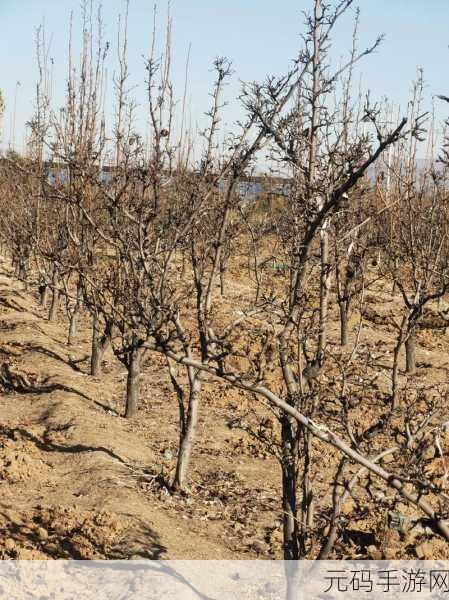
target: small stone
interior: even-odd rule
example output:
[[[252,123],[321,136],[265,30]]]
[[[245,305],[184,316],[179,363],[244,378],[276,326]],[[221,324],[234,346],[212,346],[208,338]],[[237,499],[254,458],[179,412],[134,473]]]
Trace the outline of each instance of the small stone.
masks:
[[[164,459],[169,460],[171,460],[173,458],[173,454],[170,449],[165,449],[163,453],[163,455]]]
[[[413,538],[417,538],[415,537],[420,536],[428,534],[432,535],[432,530],[429,528],[425,526],[419,521],[413,523],[411,529],[410,534]]]
[[[54,531],[56,534],[57,535],[61,537],[65,536],[66,532],[66,530],[64,526],[60,524],[56,524],[54,527]]]
[[[375,560],[381,560],[382,558],[382,552],[376,546],[372,545],[371,545],[367,547],[367,553],[370,559]]]
[[[14,540],[10,538],[9,538],[5,540],[4,544],[5,550],[10,551],[14,550],[16,546]]]
[[[416,545],[415,551],[417,556],[419,560],[424,560],[431,557],[431,550],[428,543],[427,542],[423,542],[423,543],[417,546]]]
[[[45,550],[50,554],[55,554],[57,553],[59,548],[58,548],[57,544],[53,543],[49,543],[45,545]]]
[[[38,538],[42,541],[44,541],[48,539],[48,532],[42,527],[37,527],[35,531],[36,534]]]
[[[385,464],[390,464],[394,462],[396,460],[393,454],[391,454],[393,453],[385,455],[382,459],[382,462]]]

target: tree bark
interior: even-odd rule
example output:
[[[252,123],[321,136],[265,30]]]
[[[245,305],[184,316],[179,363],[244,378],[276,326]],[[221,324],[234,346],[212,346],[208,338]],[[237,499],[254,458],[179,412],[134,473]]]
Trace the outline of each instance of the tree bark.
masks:
[[[219,272],[220,278],[220,293],[223,298],[225,294],[225,268],[223,263],[220,263],[220,268]]]
[[[196,436],[202,382],[199,376],[195,376],[190,387],[187,417],[185,425],[181,427],[179,448],[175,476],[172,487],[176,490],[185,490],[186,486],[187,473],[190,462],[194,440]]]
[[[281,467],[282,469],[282,495],[283,519],[284,560],[298,560],[300,556],[298,540],[297,497],[296,450],[295,452],[296,445],[293,425],[289,416],[286,415],[282,417],[281,429],[282,427],[282,448],[283,454]]]
[[[25,263],[25,261],[21,260],[19,264],[20,264],[19,269],[19,273],[18,277],[20,281],[24,284],[24,290],[26,291],[28,290],[27,271]]]
[[[70,322],[68,336],[67,343],[69,346],[73,345],[75,336],[76,334],[76,325],[77,321],[78,309],[77,309],[71,314],[70,318]]]
[[[393,280],[392,291],[392,295],[395,295],[396,293],[397,288],[397,284],[396,280]]]
[[[340,340],[341,346],[346,346],[348,342],[348,304],[347,300],[342,299],[339,303],[340,315]]]
[[[101,365],[104,354],[110,342],[112,332],[110,327],[107,323],[103,336],[100,337],[99,320],[96,314],[93,318],[92,329],[91,359],[90,366],[90,372],[91,376],[98,377],[101,373]]]
[[[77,318],[80,310],[81,302],[82,291],[81,282],[79,278],[77,288],[76,302],[74,307],[72,311],[70,311],[68,302],[67,306],[67,310],[69,317],[70,322],[69,327],[68,338],[67,342],[68,346],[73,345],[76,333],[77,327]]]
[[[56,321],[59,303],[59,292],[55,286],[53,289],[52,300],[52,302],[50,308],[48,320],[52,322]]]
[[[303,526],[306,533],[314,527],[314,506],[315,502],[312,484],[311,473],[312,438],[312,436],[309,431],[304,430],[303,434],[305,439],[304,446],[304,464],[303,487]]]
[[[40,305],[44,308],[46,308],[48,300],[49,293],[49,289],[48,285],[44,284],[43,284],[39,286],[40,301]]]
[[[404,316],[401,324],[396,345],[394,351],[393,358],[392,381],[392,407],[393,409],[397,408],[399,403],[398,401],[399,365],[399,354],[402,346],[404,342],[405,335],[407,322],[407,318],[408,317]]]
[[[100,347],[99,324],[97,315],[94,315],[93,319],[92,330],[91,358],[90,371],[91,376],[96,377],[100,375],[101,371],[101,365],[102,355]]]
[[[321,263],[320,286],[320,325],[318,345],[318,351],[322,354],[325,350],[327,339],[327,325],[328,307],[330,287],[331,270],[330,266],[329,255],[328,221],[325,221],[321,229],[320,236]]]
[[[126,404],[125,417],[127,418],[132,418],[137,414],[138,410],[140,385],[140,368],[141,348],[135,348],[129,352],[127,370],[128,368]]]
[[[57,286],[58,282],[58,273],[57,268],[54,264],[53,268],[52,279],[52,300],[49,313],[48,320],[51,321],[56,321],[57,315],[59,304],[59,291]]]
[[[408,336],[405,342],[406,358],[406,374],[413,374],[416,369],[416,356],[415,352],[416,346],[416,337],[414,327],[410,331]]]

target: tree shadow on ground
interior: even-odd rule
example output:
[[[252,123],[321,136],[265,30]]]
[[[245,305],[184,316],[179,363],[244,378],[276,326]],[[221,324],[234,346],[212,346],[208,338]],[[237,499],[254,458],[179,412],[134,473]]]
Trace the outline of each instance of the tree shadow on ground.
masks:
[[[130,466],[124,459],[108,448],[101,446],[93,446],[82,444],[67,445],[57,444],[51,441],[48,437],[52,430],[47,430],[43,435],[43,440],[34,435],[26,429],[20,427],[10,428],[2,426],[1,429],[2,433],[11,439],[16,440],[20,437],[28,441],[30,441],[40,450],[46,452],[56,452],[72,454],[87,452],[101,452],[113,459],[128,467]]]
[[[75,394],[96,405],[106,412],[113,413],[118,416],[121,414],[112,407],[92,398],[76,388],[58,382],[52,383],[48,383],[49,377],[43,379],[41,384],[31,382],[26,374],[18,373],[14,372],[6,362],[1,366],[0,379],[0,386],[4,393],[16,392],[20,394],[32,394],[34,395],[49,394],[55,391],[62,391]]]
[[[114,523],[108,523],[107,518],[120,520],[120,515],[92,510],[82,511],[65,511],[60,508],[39,506],[26,511],[23,516],[13,507],[3,505],[0,515],[0,554],[4,558],[20,558],[23,549],[39,552],[53,559],[90,560],[123,560],[137,558],[157,560],[166,552],[166,548],[162,545],[156,532],[144,521],[134,516],[124,533],[119,533],[114,540]],[[15,517],[11,517],[10,508],[13,508]]]
[[[60,355],[56,352],[45,347],[40,345],[33,345],[31,344],[26,346],[26,351],[40,353],[61,362],[65,364],[71,368],[75,371],[79,373],[86,374],[81,368],[77,366],[79,362],[80,363],[84,362],[88,357],[88,355],[82,358],[75,360],[69,358],[65,359],[64,357]]]
[[[17,312],[24,313],[28,313],[39,319],[43,318],[41,315],[35,312],[28,307],[24,307],[17,303],[13,300],[9,300],[9,298],[5,296],[0,296],[0,305],[1,305],[8,309],[13,310]],[[8,293],[8,297],[12,294]]]
[[[156,563],[147,561],[138,561],[137,554],[132,557],[132,562],[114,562],[110,563],[93,561],[89,563],[83,563],[81,568],[98,569],[110,569],[114,571],[118,571],[124,573],[134,573],[138,574],[151,573],[155,575],[167,575],[174,580],[182,584],[191,591],[201,600],[213,600],[213,598],[203,593],[178,570],[165,560],[160,560]],[[156,578],[154,581],[156,586],[160,578]],[[137,588],[139,587],[137,583]]]

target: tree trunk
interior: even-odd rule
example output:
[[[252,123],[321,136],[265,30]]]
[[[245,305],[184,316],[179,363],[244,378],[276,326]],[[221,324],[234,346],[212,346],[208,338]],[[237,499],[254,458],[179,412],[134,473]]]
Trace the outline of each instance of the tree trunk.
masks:
[[[40,305],[44,308],[46,308],[48,300],[49,293],[49,289],[48,285],[44,284],[43,284],[39,286],[40,301]]]
[[[70,318],[70,322],[68,336],[67,344],[70,346],[73,345],[75,336],[76,334],[76,326],[78,311],[78,309],[75,309],[71,315]]]
[[[294,467],[289,464],[282,466],[283,512],[283,531],[284,553],[284,560],[299,560],[298,537],[296,495],[296,475]]]
[[[22,261],[18,264],[20,264],[19,269],[19,277],[18,275],[19,280],[23,282],[24,286],[24,290],[27,291],[28,287],[27,274],[26,266],[24,261]]]
[[[303,505],[302,509],[303,515],[303,528],[307,537],[309,530],[313,528],[314,524],[314,506],[315,502],[312,484],[311,469],[312,440],[312,436],[309,431],[304,430],[304,464],[303,487]]]
[[[59,292],[55,286],[53,289],[52,302],[50,308],[48,320],[52,322],[56,321],[58,309],[59,303]]]
[[[327,340],[327,324],[328,306],[330,286],[330,279],[331,271],[329,259],[328,224],[327,219],[323,224],[320,234],[321,236],[320,242],[321,256],[320,292],[320,325],[318,345],[318,349],[319,353],[323,353],[325,349]]]
[[[92,326],[92,336],[91,355],[90,372],[91,376],[98,377],[101,373],[101,365],[103,357],[111,338],[111,329],[106,323],[106,328],[102,337],[100,337],[99,320],[97,315],[94,314]]]
[[[395,278],[393,279],[392,294],[393,295],[395,295],[397,291],[397,281],[396,276],[398,269],[398,260],[396,259],[394,260]]]
[[[400,350],[404,342],[407,322],[407,317],[404,315],[398,335],[398,337],[393,356],[392,383],[392,408],[394,409],[398,407],[398,388],[399,366],[399,356]]]
[[[408,336],[405,342],[406,358],[406,374],[413,374],[416,369],[416,355],[415,357],[416,340],[415,331],[413,327],[410,331]]]
[[[221,257],[219,267],[220,292],[221,296],[224,297],[225,293],[225,278],[226,268],[225,259],[222,255]]]
[[[392,407],[393,409],[397,408],[399,403],[398,400],[398,387],[399,365],[399,354],[402,344],[399,340],[395,347],[393,359],[392,382]]]
[[[220,265],[220,293],[223,298],[225,294],[225,270],[223,265]]]
[[[94,317],[94,322],[92,328],[92,336],[91,355],[90,372],[91,376],[98,377],[101,372],[101,365],[102,355],[100,347],[99,333],[98,326],[98,322],[96,317]]]
[[[293,426],[289,416],[282,416],[282,451],[283,453],[281,466],[282,470],[282,491],[283,525],[284,560],[298,560],[300,556],[298,541],[297,498],[296,452],[296,444],[294,441],[294,435]]]
[[[52,279],[52,302],[50,308],[48,319],[50,321],[55,321],[57,317],[58,308],[59,304],[59,291],[57,286],[58,282],[58,272],[56,267],[54,264],[53,268]]]
[[[77,287],[76,301],[72,311],[69,310],[70,302],[67,303],[67,310],[69,317],[70,322],[68,336],[67,345],[73,345],[77,327],[77,319],[80,309],[82,292],[81,281],[79,277]]]
[[[341,346],[346,346],[348,342],[348,301],[344,299],[339,301],[340,317],[340,340]]]
[[[134,348],[129,354],[127,369],[128,369],[127,384],[126,406],[125,417],[130,418],[134,417],[137,413],[138,410],[140,381],[140,366],[141,348]]]
[[[179,448],[175,476],[172,487],[176,490],[184,490],[186,486],[187,473],[190,462],[192,450],[196,434],[198,419],[198,414],[202,382],[199,376],[195,376],[190,388],[188,409],[186,422],[184,427],[181,427]]]

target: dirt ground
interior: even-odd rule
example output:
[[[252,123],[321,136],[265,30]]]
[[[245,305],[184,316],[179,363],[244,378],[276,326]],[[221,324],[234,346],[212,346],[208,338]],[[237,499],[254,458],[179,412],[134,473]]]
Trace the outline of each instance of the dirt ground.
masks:
[[[170,384],[159,362],[147,363],[142,384],[142,402],[138,417],[132,421],[122,419],[126,370],[108,354],[104,364],[105,377],[96,380],[88,375],[90,334],[88,324],[81,326],[78,346],[67,347],[63,313],[59,322],[50,323],[34,297],[23,291],[23,285],[13,281],[3,263],[0,279],[0,361],[8,363],[13,371],[24,374],[33,386],[33,393],[0,393],[0,558],[34,559],[53,558],[117,558],[224,559],[255,558],[261,553],[280,553],[278,470],[275,461],[259,457],[243,433],[228,429],[223,411],[228,402],[212,401],[206,395],[192,467],[192,486],[194,497],[171,496],[160,482],[171,478],[175,466],[177,433],[177,406]],[[271,546],[263,541],[268,531],[273,539]],[[252,518],[257,509],[257,522]]]
[[[103,378],[96,379],[89,376],[90,323],[84,318],[75,346],[67,347],[67,326],[62,309],[57,323],[47,321],[47,311],[38,306],[37,297],[12,278],[5,260],[0,263],[0,362],[26,378],[31,391],[0,393],[0,558],[35,559],[74,558],[78,559],[127,558],[214,559],[282,558],[280,474],[277,462],[241,430],[229,427],[230,420],[241,410],[246,400],[223,387],[206,388],[201,413],[199,434],[193,454],[191,496],[170,495],[163,483],[171,479],[175,467],[178,417],[176,400],[161,358],[148,357],[144,370],[139,415],[133,420],[122,419],[126,370],[109,354],[105,357]],[[369,300],[359,347],[377,378],[373,390],[387,387],[394,331],[388,325],[388,314],[394,314],[395,306],[379,287],[375,305]],[[448,369],[446,334],[419,333],[418,376],[433,382],[446,382]],[[355,512],[352,528],[369,533],[370,517],[350,500],[345,512]],[[323,448],[317,460],[332,461],[332,451]],[[351,336],[358,330],[355,322],[351,324]],[[419,541],[407,546],[410,554]],[[332,335],[339,334],[335,323]],[[439,545],[433,551],[441,555]]]

